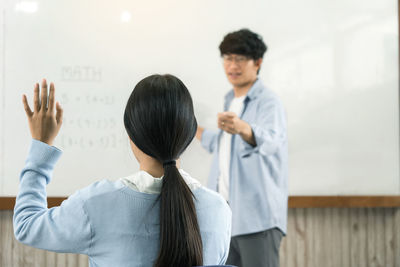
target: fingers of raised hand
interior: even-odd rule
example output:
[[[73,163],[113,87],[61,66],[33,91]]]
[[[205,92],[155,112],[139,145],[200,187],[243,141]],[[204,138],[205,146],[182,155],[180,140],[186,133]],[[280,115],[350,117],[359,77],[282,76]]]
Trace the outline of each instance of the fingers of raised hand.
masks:
[[[56,117],[57,125],[61,126],[63,117],[63,110],[60,104],[59,103],[58,101],[56,104]]]
[[[34,112],[36,113],[40,111],[44,112],[48,111],[52,112],[54,111],[55,103],[55,88],[54,83],[51,83],[49,92],[48,93],[48,88],[47,81],[43,78],[41,85],[41,89],[39,83],[36,83],[34,87],[34,91],[33,104]],[[25,101],[24,104],[25,106]]]
[[[33,114],[33,113],[30,108],[28,103],[26,95],[23,95],[22,101],[23,101],[24,108],[27,116],[30,118]]]
[[[40,110],[40,106],[39,91],[39,85],[37,82],[34,87],[34,111],[35,113],[39,111]]]
[[[47,86],[47,82],[44,78],[42,81],[41,92],[41,102],[40,111],[44,112],[47,111],[47,102],[48,97]]]
[[[48,108],[49,112],[53,113],[54,112],[55,100],[55,88],[54,83],[51,83],[50,86],[49,95]]]

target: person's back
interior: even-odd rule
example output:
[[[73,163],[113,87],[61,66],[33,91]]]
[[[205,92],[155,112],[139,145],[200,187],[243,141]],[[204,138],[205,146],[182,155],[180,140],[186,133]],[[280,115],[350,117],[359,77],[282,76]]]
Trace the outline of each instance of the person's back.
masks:
[[[159,250],[160,226],[160,204],[157,200],[158,194],[151,194],[139,192],[127,186],[120,180],[115,181],[103,180],[77,192],[63,205],[64,211],[69,209],[76,214],[80,206],[85,211],[85,218],[75,218],[83,221],[82,227],[77,224],[70,230],[82,228],[89,222],[91,235],[89,248],[85,252],[89,257],[90,266],[153,266]],[[196,199],[196,208],[203,245],[203,265],[223,264],[226,260],[229,247],[230,233],[230,211],[225,201],[216,193],[202,186],[198,186],[193,192]],[[35,232],[26,233],[22,230],[18,236],[30,237],[31,242],[26,242],[31,246],[63,252],[68,250],[65,243],[51,248],[47,247],[47,237],[42,234],[34,238]],[[82,235],[85,231],[70,232],[70,238],[74,239],[76,234]],[[69,223],[65,222],[57,225],[67,231]],[[48,224],[47,228],[52,228],[56,225]],[[84,240],[83,244],[88,243]]]
[[[61,151],[51,146],[52,140],[35,138],[34,129],[32,144],[26,164],[21,174],[21,183],[14,214],[14,230],[16,238],[23,243],[39,248],[60,252],[80,253],[89,255],[90,266],[187,266],[224,264],[228,254],[231,222],[231,212],[223,198],[202,186],[182,170],[178,170],[176,161],[192,140],[197,127],[193,112],[192,102],[186,87],[174,76],[150,76],[137,85],[128,102],[124,117],[125,126],[131,141],[132,149],[140,164],[141,171],[131,176],[115,181],[103,180],[78,191],[56,208],[47,209],[45,186],[50,181],[55,163],[61,155]],[[32,121],[26,108],[31,126],[38,122]],[[54,89],[49,98],[54,98]]]

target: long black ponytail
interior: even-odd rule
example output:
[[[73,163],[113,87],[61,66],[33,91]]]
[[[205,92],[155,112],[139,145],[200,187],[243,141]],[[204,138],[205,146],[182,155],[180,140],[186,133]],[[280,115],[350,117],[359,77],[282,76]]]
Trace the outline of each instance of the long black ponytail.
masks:
[[[192,192],[177,169],[175,162],[187,147],[195,136],[197,124],[194,114],[192,100],[189,92],[183,82],[171,75],[152,75],[140,81],[134,89],[127,103],[124,115],[124,122],[126,130],[130,138],[141,151],[163,163],[164,169],[164,175],[160,197],[160,247],[158,256],[153,267],[187,267],[203,265],[202,243],[193,196]]]

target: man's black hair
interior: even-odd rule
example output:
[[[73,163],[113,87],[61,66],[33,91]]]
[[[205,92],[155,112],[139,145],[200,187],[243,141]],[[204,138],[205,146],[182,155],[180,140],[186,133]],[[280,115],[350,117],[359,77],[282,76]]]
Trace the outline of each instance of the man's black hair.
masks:
[[[221,56],[228,54],[236,54],[243,55],[255,60],[262,58],[264,54],[267,50],[267,46],[263,41],[261,36],[247,29],[241,29],[241,30],[229,33],[225,36],[223,40],[219,46]]]

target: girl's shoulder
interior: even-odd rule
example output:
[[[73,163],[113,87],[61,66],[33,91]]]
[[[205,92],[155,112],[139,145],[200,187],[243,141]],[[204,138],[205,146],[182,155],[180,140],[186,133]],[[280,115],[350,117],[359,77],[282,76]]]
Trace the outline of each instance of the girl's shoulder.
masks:
[[[213,207],[220,210],[222,209],[230,212],[230,209],[225,199],[218,193],[204,186],[197,180],[181,169],[180,172],[185,180],[192,191],[194,195],[196,204],[198,208],[208,208]]]
[[[211,205],[216,207],[219,208],[229,209],[230,210],[229,206],[225,199],[218,193],[210,189],[203,186],[202,186],[193,191],[197,203],[202,204],[207,207]]]
[[[86,200],[96,197],[116,192],[121,190],[125,187],[124,186],[120,181],[113,181],[106,179],[102,179],[91,184],[77,191],[74,195],[79,195],[81,199]]]

